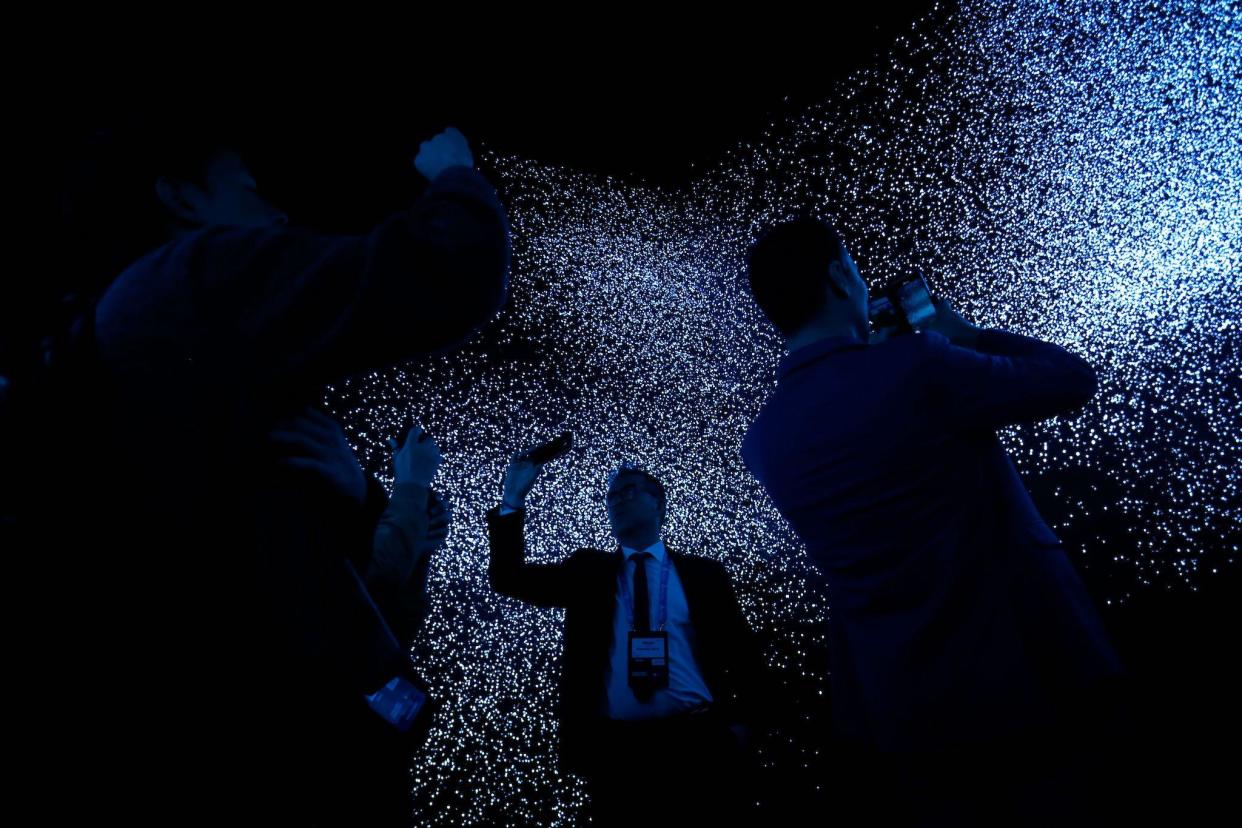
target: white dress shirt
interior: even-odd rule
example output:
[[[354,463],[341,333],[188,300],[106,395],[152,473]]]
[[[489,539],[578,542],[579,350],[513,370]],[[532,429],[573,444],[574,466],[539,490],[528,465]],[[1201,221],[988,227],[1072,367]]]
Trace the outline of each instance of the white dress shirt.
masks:
[[[602,712],[608,718],[624,720],[640,720],[664,717],[709,705],[713,700],[694,657],[695,636],[684,591],[675,566],[670,560],[668,579],[668,616],[665,628],[668,634],[669,662],[669,687],[656,690],[647,701],[640,701],[628,685],[628,653],[629,613],[623,603],[625,592],[619,579],[613,617],[613,636],[610,644]],[[648,588],[651,629],[658,629],[660,601],[660,572],[667,552],[661,540],[643,550],[651,555],[645,560]],[[625,579],[631,601],[634,595],[634,574],[637,563],[631,559],[639,550],[622,547],[625,563],[617,577]]]
[[[639,550],[622,547],[626,562],[619,573],[613,617],[613,634],[610,642],[601,712],[607,718],[631,721],[660,718],[710,705],[714,698],[703,679],[695,657],[695,636],[684,591],[675,566],[670,562],[668,581],[668,616],[665,629],[668,633],[669,663],[669,687],[656,690],[646,701],[639,701],[628,684],[628,653],[629,613],[623,602],[626,594],[620,579],[625,578],[629,596],[633,601],[635,564],[631,559]],[[652,630],[657,628],[660,603],[660,571],[667,552],[662,539],[643,550],[652,556],[645,560]],[[501,503],[499,514],[506,515],[517,511]]]

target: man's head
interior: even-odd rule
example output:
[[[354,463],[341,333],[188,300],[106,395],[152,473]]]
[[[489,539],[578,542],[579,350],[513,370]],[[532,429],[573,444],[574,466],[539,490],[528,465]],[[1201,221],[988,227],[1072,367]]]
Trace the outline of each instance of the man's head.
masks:
[[[105,283],[138,257],[181,234],[212,226],[256,227],[287,223],[287,217],[258,194],[255,180],[236,147],[237,142],[203,119],[179,119],[134,121],[119,128],[100,130],[91,135],[66,171],[61,207],[70,248],[83,255],[75,265],[90,270],[93,283]]]
[[[209,156],[199,176],[185,178],[161,173],[154,183],[154,193],[168,218],[169,225],[173,232],[188,231],[217,226],[249,227],[253,228],[287,224],[288,217],[259,194],[253,174],[236,151],[222,148]]]
[[[666,497],[663,484],[651,473],[627,463],[610,474],[606,499],[608,514],[614,536],[624,545],[640,549],[632,544],[640,543],[646,546],[658,539],[666,508]]]
[[[767,317],[789,341],[813,324],[829,324],[835,327],[852,328],[865,339],[868,328],[868,292],[866,284],[838,233],[831,225],[813,218],[798,218],[770,229],[751,248],[748,264],[748,277],[752,294]]]

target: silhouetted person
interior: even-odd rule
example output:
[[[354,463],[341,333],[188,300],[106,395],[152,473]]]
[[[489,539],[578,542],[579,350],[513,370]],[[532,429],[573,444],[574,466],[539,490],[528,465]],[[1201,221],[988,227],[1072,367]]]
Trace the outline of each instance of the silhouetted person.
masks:
[[[936,304],[936,318],[922,331],[870,345],[867,286],[836,231],[819,221],[800,219],[774,228],[757,242],[750,253],[749,278],[754,298],[786,340],[788,354],[780,363],[778,386],[743,440],[742,458],[804,543],[829,584],[833,704],[837,726],[855,747],[895,761],[919,819],[958,825],[980,818],[1007,825],[1023,813],[1041,824],[1050,814],[1071,819],[1079,754],[1070,723],[1093,693],[1120,669],[1096,611],[1057,537],[1041,518],[994,431],[1002,426],[1071,413],[1085,404],[1097,390],[1094,372],[1083,360],[1050,343],[969,325],[943,300]]]
[[[402,446],[392,440],[394,481],[391,495],[358,465],[339,424],[321,412],[313,410],[280,423],[270,436],[281,455],[280,465],[310,481],[331,482],[341,495],[362,503],[362,528],[372,533],[347,552],[346,581],[366,585],[360,592],[374,603],[362,601],[334,619],[338,628],[329,632],[343,650],[354,653],[356,671],[369,675],[376,664],[392,672],[379,681],[399,678],[419,682],[407,663],[407,655],[427,613],[427,577],[433,552],[442,545],[449,531],[450,516],[440,496],[429,487],[442,460],[437,443],[418,426],[412,426]],[[346,761],[339,764],[333,790],[340,796],[313,798],[319,808],[313,816],[325,824],[376,825],[410,825],[411,809],[409,764],[430,723],[430,708],[406,731],[395,728],[364,704],[346,706],[338,720],[320,719],[316,732],[323,738],[330,738]]]
[[[96,811],[166,824],[190,818],[300,824],[326,823],[350,796],[345,768],[358,760],[338,737],[368,694],[409,661],[400,647],[371,647],[384,621],[347,559],[371,545],[376,526],[352,455],[313,471],[289,463],[289,448],[272,433],[317,403],[323,384],[456,345],[496,314],[506,295],[509,252],[505,213],[460,133],[450,129],[423,144],[414,162],[429,184],[411,207],[362,236],[329,236],[297,228],[262,197],[240,154],[189,131],[167,129],[102,156],[80,176],[94,190],[78,204],[106,204],[110,186],[138,193],[115,207],[133,209],[131,233],[100,254],[130,249],[137,257],[111,284],[79,328],[73,355],[94,383],[92,403],[102,429],[92,440],[109,446],[88,470],[97,507],[87,537],[108,538],[109,554],[82,547],[82,535],[63,539],[77,566],[68,582],[79,597],[84,639],[74,674],[91,676],[92,705],[84,754],[73,761],[92,768]],[[100,214],[100,221],[124,233],[125,215]]]
[[[744,749],[749,724],[757,720],[762,667],[754,637],[738,605],[727,571],[719,563],[667,550],[660,536],[666,507],[664,486],[648,472],[624,465],[609,480],[606,510],[619,547],[611,552],[582,548],[557,564],[533,564],[524,562],[525,499],[543,467],[517,456],[508,467],[501,506],[488,513],[491,549],[490,580],[495,591],[544,607],[566,607],[564,649],[559,702],[560,760],[564,768],[585,775],[591,797],[590,812],[595,825],[691,825],[741,819],[750,805],[751,778]]]

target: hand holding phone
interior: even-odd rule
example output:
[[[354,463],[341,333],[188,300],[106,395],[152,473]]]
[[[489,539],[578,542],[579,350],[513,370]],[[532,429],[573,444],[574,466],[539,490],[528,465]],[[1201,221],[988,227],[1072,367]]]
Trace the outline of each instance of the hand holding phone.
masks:
[[[922,329],[934,320],[936,313],[931,294],[921,272],[916,271],[914,275],[893,281],[886,287],[878,291],[869,303],[868,314],[874,332],[887,331],[883,338],[896,334],[908,333]]]
[[[442,461],[440,450],[434,439],[418,425],[412,425],[400,443],[390,438],[389,444],[394,450],[394,474],[396,483],[412,483],[429,487]]]
[[[525,500],[545,464],[567,452],[573,444],[572,432],[566,431],[554,439],[514,455],[507,469],[503,485],[502,504],[512,509],[524,508]]]
[[[520,455],[521,459],[540,465],[545,464],[567,452],[573,445],[572,432],[566,431],[557,437],[524,452]]]

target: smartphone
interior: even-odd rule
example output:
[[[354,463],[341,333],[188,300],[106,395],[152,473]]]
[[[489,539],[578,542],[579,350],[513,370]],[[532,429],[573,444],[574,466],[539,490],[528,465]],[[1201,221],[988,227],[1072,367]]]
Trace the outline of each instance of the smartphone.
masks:
[[[916,271],[915,275],[895,281],[876,295],[869,303],[869,317],[874,329],[892,328],[905,334],[917,330],[935,318],[935,308],[930,291],[921,272]]]
[[[408,731],[426,704],[427,696],[423,691],[404,678],[399,676],[392,679],[377,691],[365,697],[371,709],[392,725],[402,732]]]
[[[907,324],[913,330],[919,330],[924,325],[935,318],[936,313],[930,292],[924,278],[921,273],[917,273],[915,277],[900,286],[898,298],[904,313]]]
[[[573,445],[572,431],[565,431],[557,437],[528,451],[521,456],[522,460],[542,465],[566,453]]]
[[[404,446],[411,429],[407,428],[398,433],[396,437],[392,438],[392,442],[395,443],[395,450],[400,451]],[[430,436],[428,432],[424,430],[420,435],[419,442],[425,441]]]

